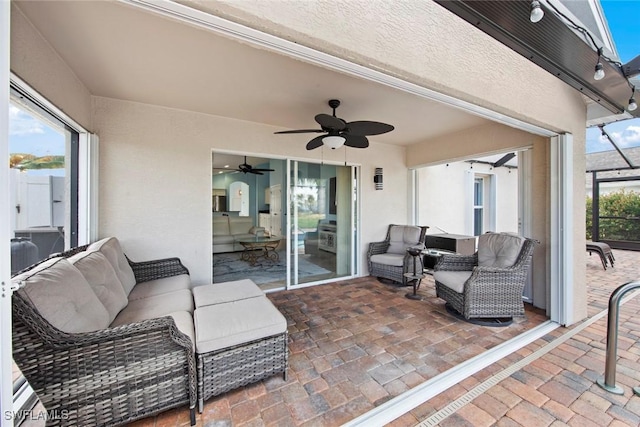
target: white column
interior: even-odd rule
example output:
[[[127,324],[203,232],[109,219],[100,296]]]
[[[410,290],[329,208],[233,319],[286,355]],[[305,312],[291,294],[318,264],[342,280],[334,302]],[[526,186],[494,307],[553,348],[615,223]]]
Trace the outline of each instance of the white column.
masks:
[[[573,323],[573,283],[574,279],[573,256],[574,251],[573,242],[573,146],[573,138],[571,134],[563,134],[551,138],[550,160],[551,186],[550,237],[550,319],[564,325],[569,325]]]

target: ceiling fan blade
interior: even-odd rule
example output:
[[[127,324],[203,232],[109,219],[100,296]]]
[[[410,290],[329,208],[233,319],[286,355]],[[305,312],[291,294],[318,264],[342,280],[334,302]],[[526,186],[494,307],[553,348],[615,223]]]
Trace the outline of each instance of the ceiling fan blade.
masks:
[[[252,169],[247,172],[258,175],[265,175],[262,172],[256,169]]]
[[[327,135],[322,135],[317,137],[316,137],[311,140],[307,143],[306,148],[307,150],[311,150],[319,147],[323,145],[323,138]]]
[[[321,113],[315,116],[316,122],[320,124],[324,128],[338,131],[345,130],[346,126],[345,122],[339,118],[326,114]]]
[[[274,134],[289,134],[308,133],[323,133],[324,131],[320,129],[303,129],[299,130],[294,130],[284,131],[274,132]]]
[[[275,170],[273,169],[258,168],[254,168],[251,170],[255,171],[264,172],[272,172]]]
[[[355,135],[347,133],[340,134],[345,138],[345,145],[350,147],[357,148],[367,148],[369,145],[369,141],[365,136],[361,135]]]
[[[355,122],[350,122],[346,125],[349,133],[356,135],[377,135],[386,133],[394,130],[394,126],[384,123],[372,121],[353,121]]]

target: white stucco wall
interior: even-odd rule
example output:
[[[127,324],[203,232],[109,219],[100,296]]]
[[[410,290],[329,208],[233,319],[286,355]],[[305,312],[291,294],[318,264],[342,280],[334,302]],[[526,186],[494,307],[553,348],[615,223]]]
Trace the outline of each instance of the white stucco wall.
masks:
[[[93,107],[95,130],[100,136],[100,236],[117,235],[133,260],[140,260],[176,256],[181,257],[197,283],[205,283],[211,280],[211,153],[213,149],[319,161],[320,151],[305,151],[304,145],[282,144],[272,127],[185,111],[105,98],[95,97]],[[366,243],[383,239],[388,223],[407,223],[406,187],[408,178],[404,161],[404,151],[400,146],[376,145],[371,149],[354,151],[347,151],[347,161],[352,156],[355,163],[362,166],[362,226],[363,258],[366,251]],[[374,167],[384,167],[386,190],[375,191],[373,181]],[[344,150],[337,153],[324,152],[324,161],[344,161]]]
[[[496,182],[495,208],[496,222],[496,227],[485,231],[501,231],[518,232],[518,175],[515,169],[510,173],[507,168],[492,168],[488,165],[476,163],[471,170],[471,164],[466,162],[455,162],[418,169],[420,194],[419,213],[420,222],[430,226],[428,234],[436,234],[444,232],[456,234],[468,234],[473,235],[473,226],[470,209],[473,193],[469,192],[468,180],[473,178],[474,174],[490,175]]]

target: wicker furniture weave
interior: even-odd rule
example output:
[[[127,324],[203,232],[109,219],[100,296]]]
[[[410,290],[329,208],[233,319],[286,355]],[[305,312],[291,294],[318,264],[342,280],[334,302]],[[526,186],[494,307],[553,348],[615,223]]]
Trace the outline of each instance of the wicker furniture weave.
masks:
[[[452,308],[462,315],[465,319],[484,318],[501,318],[525,315],[522,297],[533,250],[536,240],[525,238],[515,263],[508,267],[500,267],[478,266],[478,253],[469,256],[457,255],[443,255],[436,265],[434,271],[456,271],[461,272],[470,271],[471,275],[464,284],[464,290],[460,293],[441,283],[437,279],[438,275],[434,274],[437,296],[448,302]]]
[[[384,241],[370,243],[368,249],[367,258],[370,275],[375,277],[389,279],[407,286],[407,279],[403,274],[412,271],[413,263],[413,259],[408,253],[404,252],[403,266],[398,266],[372,262],[371,258],[373,255],[386,253],[390,245],[390,233],[395,224],[390,224]],[[415,246],[424,247],[425,236],[428,226],[418,226],[421,230],[419,240]]]
[[[47,421],[47,425],[91,426],[96,425],[120,425],[176,407],[189,405],[191,412],[191,424],[195,425],[196,385],[196,363],[191,339],[177,329],[175,322],[170,316],[85,333],[66,333],[54,327],[40,315],[31,302],[18,291],[13,294],[13,358],[44,406],[49,411],[57,410],[62,416]],[[130,262],[137,281],[153,280],[189,272],[176,258],[137,263]],[[85,249],[84,245],[57,256],[68,257]]]
[[[203,405],[205,400],[236,388],[259,381],[279,373],[283,373],[284,380],[287,380],[288,352],[288,333],[284,333],[217,351],[202,354],[198,354],[197,366],[198,372],[198,379],[199,411],[203,412]]]
[[[282,373],[286,382],[288,362],[288,347],[287,320],[254,282],[248,279],[238,281],[214,284],[196,287],[193,291],[196,308],[194,312],[194,320],[196,332],[196,356],[197,360],[199,411],[202,412],[205,400],[233,389]]]

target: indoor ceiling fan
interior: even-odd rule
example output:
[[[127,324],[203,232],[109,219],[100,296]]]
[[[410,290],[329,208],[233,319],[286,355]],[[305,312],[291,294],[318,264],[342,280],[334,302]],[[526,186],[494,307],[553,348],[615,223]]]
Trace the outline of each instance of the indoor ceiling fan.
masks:
[[[275,132],[275,134],[317,133],[326,133],[310,140],[306,146],[307,150],[311,150],[319,147],[325,145],[333,149],[339,148],[343,145],[356,148],[365,148],[369,146],[369,142],[366,136],[383,134],[394,130],[394,126],[384,123],[372,121],[361,121],[347,122],[340,118],[336,117],[336,108],[340,105],[340,101],[336,99],[332,99],[327,103],[333,110],[333,115],[323,114],[315,115],[315,119],[322,129],[304,129]]]
[[[247,156],[244,156],[244,163],[240,164],[236,170],[245,174],[250,173],[258,175],[264,175],[263,171],[264,172],[273,172],[274,170],[275,169],[253,168],[251,165],[247,164]]]

